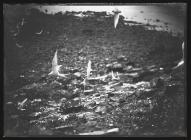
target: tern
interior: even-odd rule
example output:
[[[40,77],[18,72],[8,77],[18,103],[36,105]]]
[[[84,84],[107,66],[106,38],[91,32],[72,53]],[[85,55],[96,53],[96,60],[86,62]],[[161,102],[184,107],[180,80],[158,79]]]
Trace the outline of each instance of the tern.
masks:
[[[87,78],[90,78],[90,75],[92,70],[91,65],[91,61],[89,60],[87,68]]]
[[[177,65],[178,66],[176,66],[171,69],[175,69],[179,67],[184,64],[184,41],[182,44],[182,52],[183,56],[181,60]]]
[[[114,12],[114,28],[116,28],[119,20],[119,13],[121,13],[121,11],[117,10],[112,12]]]
[[[112,80],[119,80],[121,78],[117,77],[115,77],[113,71],[111,72]],[[118,72],[117,75],[118,76]]]
[[[55,75],[63,77],[66,77],[67,74],[62,74],[58,71],[60,71],[60,67],[63,65],[58,65],[57,51],[56,49],[56,51],[52,61],[52,71],[47,75]]]
[[[115,13],[114,18],[114,28],[116,28],[119,20],[119,13]]]

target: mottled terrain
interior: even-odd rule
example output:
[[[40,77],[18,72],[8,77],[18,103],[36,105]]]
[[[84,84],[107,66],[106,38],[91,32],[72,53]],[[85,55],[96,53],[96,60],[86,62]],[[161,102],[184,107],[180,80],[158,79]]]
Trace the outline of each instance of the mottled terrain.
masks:
[[[20,30],[19,35],[13,36],[15,29],[15,23],[8,18],[5,21],[5,65],[6,73],[4,99],[4,136],[48,136],[83,135],[83,133],[88,133],[95,132],[95,134],[135,136],[185,136],[185,93],[184,88],[185,84],[184,71],[184,66],[172,71],[171,68],[177,64],[182,57],[181,45],[183,40],[181,37],[173,37],[170,33],[166,32],[152,30],[148,30],[141,25],[136,25],[132,26],[124,24],[123,17],[120,18],[117,28],[113,29],[113,16],[106,16],[105,13],[96,13],[90,14],[91,16],[82,18],[74,16],[69,12],[63,15],[59,13],[55,15],[48,15],[35,11],[25,17],[26,22]],[[58,50],[58,64],[62,65],[60,73],[68,74],[67,78],[53,76],[49,76],[51,69],[51,62],[56,50]],[[83,82],[86,74],[87,64],[91,59],[93,71],[91,77],[95,77],[107,75],[107,78],[86,80],[86,84],[84,87]],[[118,131],[105,134],[104,131],[119,127]],[[115,78],[112,79],[111,72],[113,71]],[[35,34],[42,30],[42,34]],[[18,47],[16,43],[22,46]]]

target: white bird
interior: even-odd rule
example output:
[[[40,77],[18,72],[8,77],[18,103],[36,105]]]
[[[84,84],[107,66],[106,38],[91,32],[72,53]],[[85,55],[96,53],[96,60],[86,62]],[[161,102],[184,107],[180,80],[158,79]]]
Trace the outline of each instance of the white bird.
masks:
[[[121,13],[121,10],[120,12],[117,8],[114,12],[113,10],[114,14],[114,28],[116,28],[119,20],[119,13]]]
[[[119,77],[115,77],[113,71],[111,72],[112,80],[119,80],[120,78]],[[118,73],[117,74],[118,76]]]
[[[63,74],[59,73],[60,69],[60,67],[63,65],[58,65],[57,51],[56,49],[56,51],[52,61],[52,71],[47,75],[55,75],[63,77],[66,77],[66,74]]]
[[[41,31],[34,34],[38,34],[38,35],[42,34],[43,30],[41,28]]]
[[[184,61],[184,41],[182,44],[182,48],[183,58],[182,58]]]
[[[16,42],[16,45],[18,48],[22,48],[23,46],[17,43]]]
[[[179,67],[184,64],[184,60],[181,60],[178,64],[177,66],[173,67],[173,69],[175,69]]]
[[[116,28],[119,20],[119,13],[115,13],[114,18],[114,28]]]
[[[22,18],[21,25],[22,27],[25,23],[25,19],[23,18]]]
[[[18,102],[18,108],[21,110],[26,110],[24,109],[23,108],[24,105],[28,99],[27,98],[25,99],[21,102]]]
[[[182,44],[182,50],[183,56],[181,60],[177,65],[178,66],[176,66],[171,69],[175,69],[179,67],[184,64],[184,41]]]
[[[90,75],[92,70],[91,65],[91,61],[89,60],[87,68],[87,78],[90,78]]]

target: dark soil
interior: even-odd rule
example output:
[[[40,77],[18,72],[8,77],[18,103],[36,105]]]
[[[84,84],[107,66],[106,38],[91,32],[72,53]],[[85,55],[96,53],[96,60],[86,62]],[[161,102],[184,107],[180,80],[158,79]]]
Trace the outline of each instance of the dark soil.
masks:
[[[173,37],[170,33],[151,30],[147,30],[142,26],[126,26],[121,18],[116,30],[113,26],[113,17],[105,17],[105,13],[96,13],[91,16],[82,18],[73,16],[70,12],[66,14],[48,15],[34,11],[32,14],[25,17],[26,22],[16,37],[10,30],[14,30],[15,23],[8,18],[4,20],[5,75],[4,110],[4,136],[54,136],[77,135],[83,133],[106,130],[106,129],[119,128],[119,132],[113,133],[113,135],[140,136],[185,136],[185,90],[184,67],[172,71],[171,68],[176,65],[182,56],[181,46],[182,42],[182,38],[178,37]],[[119,73],[119,79],[112,80],[110,75],[106,79],[94,80],[88,80],[85,87],[81,84],[85,77],[88,60],[92,60],[92,77],[102,76],[114,70],[114,74]],[[51,62],[56,50],[58,50],[58,62],[61,66],[61,73],[70,74],[65,78],[47,75],[51,70]],[[24,47],[20,48],[16,46],[16,42]],[[41,31],[41,28],[43,31],[41,35],[34,34]]]

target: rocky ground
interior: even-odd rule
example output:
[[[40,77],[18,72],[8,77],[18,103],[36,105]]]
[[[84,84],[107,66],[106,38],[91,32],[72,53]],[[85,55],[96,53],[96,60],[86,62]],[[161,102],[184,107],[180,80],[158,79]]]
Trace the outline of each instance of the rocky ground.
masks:
[[[105,13],[94,13],[86,12],[91,16],[82,18],[74,16],[70,13],[52,15],[48,15],[37,13],[25,17],[26,22],[18,34],[14,36],[14,27],[10,27],[13,23],[6,19],[5,36],[5,44],[6,78],[4,98],[4,132],[6,136],[55,136],[78,135],[106,135],[147,136],[185,136],[185,114],[184,67],[172,71],[171,68],[176,65],[182,56],[181,47],[182,41],[182,37],[173,37],[170,33],[146,29],[140,25],[133,26],[125,25],[121,16],[117,29],[113,29],[113,16],[105,16]],[[68,74],[66,78],[47,75],[51,70],[51,62],[56,50],[58,50],[58,63],[62,65],[60,73]],[[92,78],[83,82],[86,76],[87,65],[89,60],[92,62],[92,69],[94,70],[91,75]],[[108,75],[103,78],[96,79],[98,76]],[[42,30],[42,34],[35,34]]]

